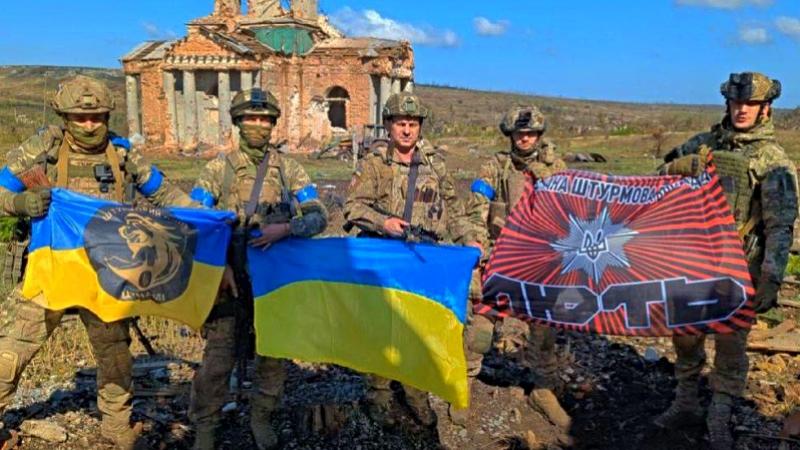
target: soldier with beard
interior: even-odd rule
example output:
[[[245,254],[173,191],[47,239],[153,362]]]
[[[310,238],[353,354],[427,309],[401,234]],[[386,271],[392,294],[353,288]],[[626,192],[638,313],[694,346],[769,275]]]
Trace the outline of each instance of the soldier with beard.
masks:
[[[239,148],[208,163],[191,193],[192,199],[204,206],[234,211],[239,216],[240,224],[253,226],[254,235],[248,245],[264,247],[290,236],[311,237],[323,232],[327,224],[327,212],[305,170],[294,160],[282,156],[270,142],[271,134],[281,113],[277,101],[271,93],[257,88],[241,92],[233,98],[230,115],[240,131]],[[202,363],[193,381],[190,403],[190,416],[196,427],[195,449],[215,449],[215,433],[228,392],[229,380],[235,364],[236,345],[242,345],[235,341],[237,327],[252,327],[252,323],[237,323],[236,314],[238,292],[230,265],[226,270],[217,301],[203,330],[206,343]],[[261,450],[277,447],[278,439],[270,423],[272,414],[277,408],[283,393],[286,374],[283,360],[256,355],[254,393],[251,399],[251,427],[257,448]]]
[[[566,164],[556,155],[554,143],[542,137],[547,128],[544,116],[536,106],[513,107],[504,117],[500,125],[500,131],[510,140],[510,149],[496,153],[493,158],[481,168],[479,176],[473,183],[466,211],[474,232],[474,238],[487,250],[491,249],[505,224],[507,217],[524,192],[527,175],[539,180],[566,169]],[[543,411],[553,423],[565,430],[569,425],[570,419],[561,406],[556,395],[564,388],[558,374],[558,360],[555,352],[556,334],[554,328],[532,324],[529,328],[528,340],[523,351],[523,363],[534,371],[536,387],[529,396],[529,404]],[[466,352],[469,374],[471,382],[480,373],[484,354],[489,351],[493,340],[494,324],[484,316],[472,315],[466,333]],[[476,273],[473,282],[472,296],[474,300],[481,300],[480,273]],[[455,423],[466,423],[464,413],[450,411]]]
[[[744,243],[746,257],[756,292],[754,303],[757,312],[765,312],[775,306],[792,242],[794,222],[798,212],[796,168],[776,140],[772,116],[772,102],[781,94],[781,84],[760,73],[746,72],[731,74],[729,80],[720,86],[727,108],[725,118],[708,132],[699,134],[670,152],[665,158],[663,173],[698,177],[706,167],[707,155],[711,153],[729,205]],[[713,371],[710,376],[713,394],[706,418],[711,446],[714,450],[730,450],[734,443],[730,430],[733,399],[742,395],[745,389],[749,365],[746,351],[747,329],[714,336],[716,352]],[[675,336],[673,340],[677,356],[675,370],[678,381],[675,399],[670,407],[655,420],[655,425],[664,429],[671,429],[702,420],[703,415],[698,396],[698,380],[706,360],[704,346],[706,335],[694,336]]]
[[[143,157],[127,140],[109,131],[108,124],[115,102],[109,89],[100,81],[84,76],[77,76],[61,84],[51,105],[64,121],[64,126],[49,125],[7,155],[7,164],[0,172],[0,203],[3,215],[34,218],[44,216],[49,208],[51,185],[98,197],[124,202],[126,186],[132,183],[142,195],[158,206],[188,206],[191,202],[187,195],[165,180],[162,174]],[[128,320],[104,323],[87,309],[77,309],[86,329],[97,364],[98,408],[102,417],[101,434],[121,449],[135,449],[138,431],[130,426],[132,391],[132,362]],[[6,408],[12,398],[23,370],[59,324],[66,311],[50,311],[21,298],[18,287],[12,294],[12,321],[0,327],[0,411]],[[98,169],[113,175],[110,179],[99,180],[84,174],[98,173]]]

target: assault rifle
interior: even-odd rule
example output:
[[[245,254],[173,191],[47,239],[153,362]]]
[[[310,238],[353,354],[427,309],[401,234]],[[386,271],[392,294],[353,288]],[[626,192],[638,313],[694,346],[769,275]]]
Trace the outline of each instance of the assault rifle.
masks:
[[[249,238],[249,227],[237,226],[234,230],[231,241],[231,246],[229,254],[229,263],[233,271],[238,296],[234,299],[235,305],[234,309],[235,327],[235,356],[237,371],[237,395],[241,396],[243,389],[243,382],[245,378],[247,361],[253,355],[255,346],[253,322],[254,318],[254,298],[250,276],[247,269],[247,250]]]
[[[415,242],[429,244],[435,244],[441,241],[441,237],[434,231],[426,229],[420,225],[413,225],[413,224],[404,228],[403,235],[403,239],[408,242]]]
[[[427,229],[421,225],[411,224],[404,228],[401,239],[407,242],[434,244],[441,242],[442,238],[439,234],[432,230]],[[396,218],[402,219],[402,218],[377,205],[373,204],[371,208],[381,214]],[[346,227],[352,228],[352,224],[348,223]],[[347,228],[346,231],[350,232]]]

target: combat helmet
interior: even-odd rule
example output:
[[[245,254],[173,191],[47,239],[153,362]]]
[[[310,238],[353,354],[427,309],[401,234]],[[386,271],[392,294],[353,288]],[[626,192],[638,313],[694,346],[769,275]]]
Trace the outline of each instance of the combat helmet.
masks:
[[[728,81],[722,83],[720,90],[722,95],[729,101],[746,102],[771,102],[779,97],[781,93],[781,85],[780,81],[772,79],[760,73],[754,72],[744,72],[740,73],[731,73]]]
[[[393,94],[388,98],[382,111],[382,116],[383,120],[390,120],[395,117],[400,116],[416,118],[423,120],[427,118],[429,114],[428,109],[424,106],[416,95],[405,92]]]
[[[510,136],[513,132],[522,131],[531,131],[543,133],[547,129],[545,118],[541,111],[535,106],[532,105],[528,106],[518,106],[510,109],[503,118],[499,126],[502,133],[506,136]]]
[[[272,117],[276,119],[281,116],[281,111],[277,99],[268,91],[257,88],[241,91],[235,95],[231,103],[230,114],[234,122],[246,115],[255,115]]]
[[[52,108],[60,115],[73,113],[81,114],[108,113],[116,108],[115,101],[108,87],[102,82],[96,79],[81,75],[78,75],[60,84],[58,90],[51,103]]]

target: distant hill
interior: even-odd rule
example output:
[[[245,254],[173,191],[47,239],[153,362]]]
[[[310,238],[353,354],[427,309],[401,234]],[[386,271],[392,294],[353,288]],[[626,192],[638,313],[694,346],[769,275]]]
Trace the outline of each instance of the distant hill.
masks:
[[[498,124],[504,112],[513,105],[534,103],[539,106],[548,117],[551,135],[564,137],[589,136],[620,136],[636,134],[651,134],[660,128],[670,131],[696,131],[704,129],[720,119],[722,105],[645,104],[582,100],[474,90],[443,86],[417,85],[417,92],[431,108],[433,116],[426,125],[428,136],[461,136],[467,138],[496,136]],[[45,121],[54,121],[55,115],[49,108],[49,101],[59,82],[78,73],[82,73],[100,78],[106,81],[114,91],[119,111],[125,111],[124,80],[121,70],[72,67],[32,66],[0,66],[0,148],[5,148],[28,135]],[[800,109],[792,111],[779,111],[777,118],[779,126],[796,129],[800,128]],[[121,113],[112,116],[112,128],[125,132],[125,120]]]

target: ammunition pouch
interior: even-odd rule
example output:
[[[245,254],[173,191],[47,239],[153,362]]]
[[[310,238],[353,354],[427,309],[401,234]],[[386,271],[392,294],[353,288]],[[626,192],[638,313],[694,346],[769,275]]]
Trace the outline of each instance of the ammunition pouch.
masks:
[[[21,219],[16,222],[11,240],[6,245],[6,249],[2,277],[2,285],[7,290],[11,290],[22,281],[27,261],[28,253],[28,248],[30,241],[30,222]]]
[[[7,243],[3,270],[2,285],[7,290],[12,289],[22,281],[23,275],[27,261],[29,238],[22,241],[14,240]]]
[[[489,234],[492,239],[497,239],[497,238],[505,225],[507,216],[508,204],[502,201],[491,201],[489,206],[488,227]]]
[[[753,197],[753,185],[750,178],[750,159],[740,152],[724,151],[714,151],[713,159],[721,185],[725,193],[726,198],[738,228],[742,228],[749,220],[751,215],[751,201]]]

